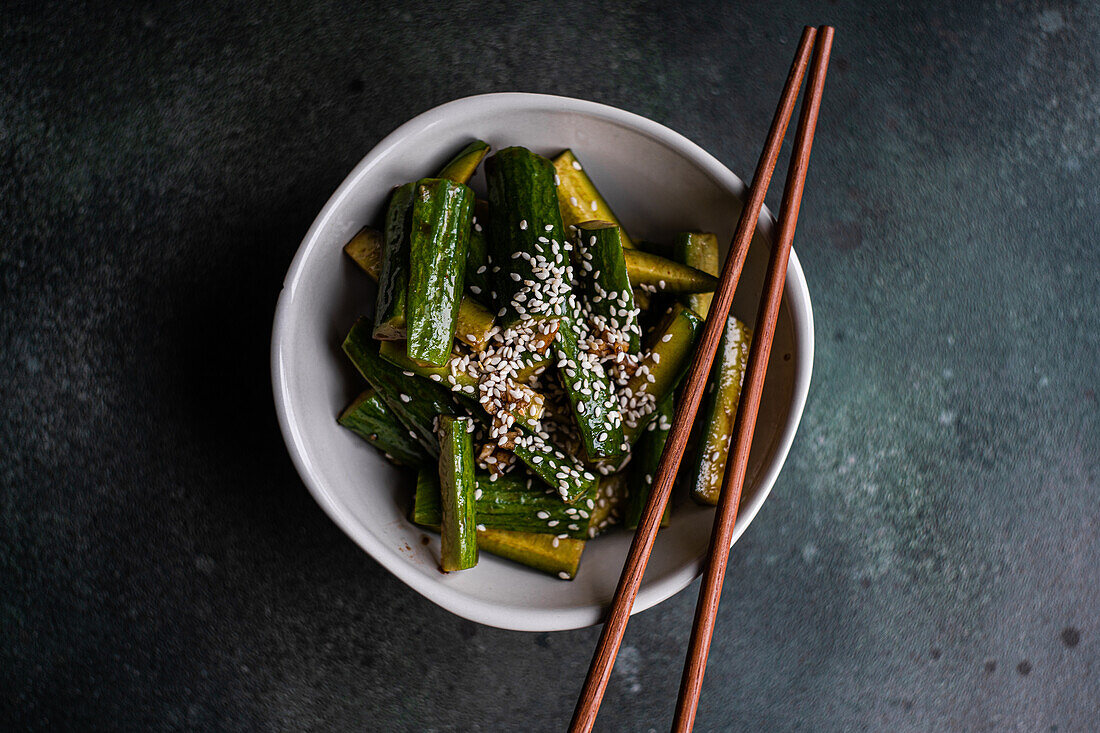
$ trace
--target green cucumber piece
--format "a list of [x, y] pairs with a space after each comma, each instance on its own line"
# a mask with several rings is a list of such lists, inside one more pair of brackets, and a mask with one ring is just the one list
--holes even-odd
[[[592, 514], [596, 506], [598, 487], [593, 487], [579, 506], [565, 505], [556, 494], [541, 485], [532, 485], [532, 480], [520, 474], [507, 474], [493, 480], [485, 473], [475, 473], [475, 499], [477, 522], [483, 528], [556, 535], [564, 538], [587, 539]], [[416, 524], [431, 527], [438, 526], [441, 517], [439, 484], [432, 469], [422, 469], [418, 477], [417, 492], [410, 518]]]
[[[462, 368], [458, 357], [452, 356], [444, 366], [427, 366], [419, 364], [409, 357], [403, 342], [379, 342], [379, 353], [383, 358], [407, 373], [406, 376], [420, 376], [442, 385], [474, 407], [480, 407], [477, 377], [469, 366]], [[524, 410], [512, 412], [516, 420], [529, 427], [537, 427], [544, 411], [544, 401], [541, 395], [525, 385], [526, 378], [519, 380], [507, 380], [510, 387], [517, 391], [527, 390], [531, 396], [531, 400]], [[530, 372], [527, 367], [516, 374], [525, 374], [529, 376]], [[540, 357], [545, 361], [549, 361], [548, 357]]]
[[474, 450], [472, 440], [473, 421], [469, 418], [445, 416], [439, 417], [440, 453], [438, 475], [441, 498], [441, 569], [446, 572], [468, 569], [475, 566], [478, 560], [477, 527], [475, 504]]
[[466, 285], [469, 291], [484, 302], [491, 303], [492, 280], [489, 271], [489, 257], [487, 231], [489, 225], [488, 202], [481, 199], [476, 199], [475, 204], [468, 247], [468, 253], [466, 271]]
[[532, 474], [540, 479], [556, 491], [562, 500], [569, 504], [578, 502], [599, 483], [597, 476], [564, 451], [525, 427], [517, 426], [521, 435], [511, 450], [528, 468]]
[[623, 450], [623, 429], [618, 400], [603, 365], [596, 356], [582, 350], [578, 343], [578, 327], [573, 317], [568, 315], [560, 320], [555, 342], [555, 352], [559, 361], [558, 375], [568, 397], [573, 415], [579, 431], [585, 454], [589, 460], [619, 456]]
[[458, 153], [439, 173], [438, 178], [447, 179], [460, 184], [466, 184], [473, 175], [477, 167], [488, 152], [490, 148], [488, 144], [480, 140], [475, 140]]
[[393, 462], [405, 466], [416, 466], [427, 460], [428, 456], [416, 439], [412, 438], [374, 389], [370, 388], [361, 393], [339, 416], [337, 420], [339, 424], [353, 431], [380, 451]]
[[600, 221], [589, 221], [577, 225], [579, 274], [583, 289], [583, 298], [590, 317], [590, 325], [595, 335], [616, 349], [636, 354], [640, 351], [641, 331], [638, 321], [638, 312], [625, 263], [622, 228], [618, 225]]
[[378, 339], [400, 339], [405, 337], [406, 319], [406, 299], [409, 265], [409, 239], [415, 184], [408, 183], [394, 189], [386, 214], [383, 238], [383, 248], [376, 300], [374, 337]]
[[[622, 390], [652, 406], [649, 410], [628, 411], [622, 414], [624, 438], [633, 446], [651, 420], [655, 417], [654, 409], [665, 397], [673, 392], [690, 366], [696, 341], [702, 330], [703, 320], [691, 310], [678, 303], [672, 306], [660, 327], [654, 331], [653, 342], [643, 357], [641, 365]], [[645, 393], [653, 398], [641, 397]]]
[[571, 288], [572, 275], [554, 183], [554, 169], [550, 161], [522, 147], [509, 147], [486, 159], [486, 167], [490, 212], [490, 271], [493, 279], [497, 314], [505, 328], [525, 319], [543, 320], [561, 317]]
[[369, 319], [360, 318], [352, 328], [343, 344], [343, 349], [360, 373], [377, 392], [386, 405], [409, 431], [410, 436], [416, 439], [431, 457], [437, 457], [439, 448], [438, 439], [434, 431], [434, 422], [438, 415], [456, 416], [464, 413], [453, 400], [449, 391], [441, 385], [406, 375], [399, 369], [382, 358], [379, 353], [379, 343], [372, 338], [373, 325]]
[[446, 179], [420, 179], [416, 185], [412, 209], [406, 313], [407, 349], [410, 357], [419, 362], [437, 366], [445, 363], [452, 350], [459, 304], [463, 287], [474, 196], [468, 186]]
[[[719, 275], [719, 248], [717, 236], [711, 233], [693, 232], [686, 232], [678, 235], [673, 246], [674, 257], [676, 261], [715, 277]], [[713, 292], [686, 294], [681, 301], [703, 318], [707, 317], [713, 297]]]
[[624, 506], [628, 498], [628, 490], [627, 475], [624, 471], [600, 477], [596, 505], [592, 513], [589, 531], [589, 538], [595, 537], [616, 524], [621, 518]]
[[[650, 422], [645, 432], [638, 441], [635, 457], [631, 464], [629, 494], [625, 515], [625, 526], [632, 530], [637, 528], [650, 494], [651, 489], [666, 443], [674, 411], [674, 402], [673, 395], [669, 394], [656, 406], [654, 419]], [[666, 528], [670, 523], [671, 502], [667, 502], [659, 525]]]
[[701, 270], [674, 261], [658, 255], [638, 250], [631, 250], [624, 253], [624, 258], [630, 281], [635, 286], [645, 286], [655, 292], [680, 293], [694, 293], [713, 292], [717, 286], [718, 278]]
[[[464, 295], [460, 302], [456, 325], [455, 337], [476, 351], [485, 349], [494, 321], [492, 313], [474, 299]], [[380, 276], [383, 248], [383, 235], [376, 230], [364, 226], [344, 247], [345, 252], [366, 273], [377, 282]]]
[[[564, 538], [551, 534], [520, 532], [487, 527], [476, 531], [479, 549], [514, 561], [564, 579], [571, 579], [575, 576], [585, 544], [584, 540]], [[419, 472], [415, 497], [410, 519], [414, 524], [438, 532], [441, 518], [441, 497], [438, 477], [434, 470], [424, 469]]]
[[384, 242], [382, 233], [369, 227], [363, 227], [344, 247], [345, 253], [366, 273], [377, 282], [381, 271]]
[[720, 495], [727, 455], [734, 428], [742, 381], [747, 364], [752, 332], [732, 314], [728, 318], [709, 377], [708, 384], [700, 410], [701, 430], [690, 487], [692, 497], [703, 504], [716, 505]]
[[463, 296], [459, 304], [459, 308], [455, 325], [455, 337], [478, 352], [484, 350], [494, 326], [494, 318], [492, 312], [476, 300], [467, 296]]
[[[592, 182], [571, 150], [567, 149], [554, 159], [553, 163], [557, 177], [557, 194], [562, 217], [566, 226], [576, 226], [589, 220], [601, 220], [616, 224], [622, 224]], [[623, 230], [622, 235], [622, 247], [632, 249], [636, 246], [631, 238]]]
[[572, 580], [576, 575], [585, 544], [585, 540], [564, 538], [551, 535], [488, 529], [478, 531], [478, 546], [485, 551], [528, 566], [555, 576], [563, 580]]

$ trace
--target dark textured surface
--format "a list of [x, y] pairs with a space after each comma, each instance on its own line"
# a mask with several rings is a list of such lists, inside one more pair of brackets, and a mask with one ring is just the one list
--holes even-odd
[[[271, 405], [266, 352], [274, 303], [291, 254], [329, 193], [377, 139], [416, 113], [455, 97], [495, 90], [541, 91], [606, 101], [683, 131], [741, 174], [750, 172], [802, 23], [831, 21], [839, 29], [797, 242], [814, 300], [819, 351], [805, 420], [774, 493], [733, 554], [696, 730], [1094, 730], [1100, 727], [1100, 337], [1100, 13], [1093, 4], [1027, 2], [876, 10], [877, 3], [737, 6], [618, 4], [601, 9], [565, 4], [513, 13], [475, 3], [390, 4], [264, 3], [226, 7], [149, 3], [106, 11], [40, 1], [0, 11], [0, 358], [2, 522], [0, 533], [0, 728], [556, 730], [567, 722], [598, 632], [508, 633], [459, 620], [413, 593], [347, 540], [308, 496], [284, 452]], [[697, 587], [633, 619], [600, 718], [601, 730], [662, 730], [669, 723]]]

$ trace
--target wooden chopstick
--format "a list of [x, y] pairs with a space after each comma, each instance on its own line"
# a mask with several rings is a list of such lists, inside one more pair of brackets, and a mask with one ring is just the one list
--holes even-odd
[[787, 267], [799, 211], [829, 60], [834, 29], [824, 25], [818, 32], [812, 66], [801, 113], [779, 215], [777, 239], [770, 258], [752, 341], [722, 487], [691, 636], [674, 719], [673, 731], [684, 732], [692, 729], [700, 695], [736, 519], [771, 349], [785, 284]]
[[684, 384], [683, 390], [648, 500], [636, 531], [615, 592], [610, 610], [569, 727], [572, 732], [590, 731], [594, 724], [656, 536], [661, 516], [665, 507], [681, 460], [720, 339], [725, 327], [734, 294], [786, 131], [811, 54], [817, 30], [808, 26], [803, 33], [767, 136], [710, 309], [699, 345]]

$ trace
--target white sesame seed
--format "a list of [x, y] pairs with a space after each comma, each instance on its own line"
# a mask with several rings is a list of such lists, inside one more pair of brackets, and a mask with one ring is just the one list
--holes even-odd
[[553, 225], [551, 224], [547, 224], [543, 227], [545, 231], [552, 231], [553, 229]]
[[411, 397], [406, 394], [402, 393], [399, 396], [402, 401], [403, 402], [407, 403], [411, 402]]
[[593, 212], [597, 211], [597, 203], [596, 201], [592, 201], [590, 207]]
[[521, 230], [526, 230], [527, 228], [527, 222], [525, 219], [520, 222], [519, 226]]
[[582, 170], [580, 163], [576, 160], [575, 159], [572, 163], [572, 167], [577, 170]]
[[565, 571], [559, 571], [558, 575], [560, 579], [567, 580], [571, 579], [571, 575]]

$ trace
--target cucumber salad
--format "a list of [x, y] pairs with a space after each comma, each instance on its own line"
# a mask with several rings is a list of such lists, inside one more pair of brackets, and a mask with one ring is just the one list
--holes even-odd
[[[417, 472], [409, 517], [414, 524], [441, 534], [440, 569], [449, 572], [475, 567], [481, 549], [567, 580], [575, 578], [586, 542], [618, 524], [636, 529], [670, 428], [678, 385], [688, 368], [717, 282], [719, 251], [715, 234], [685, 231], [669, 243], [648, 243], [629, 236], [570, 149], [551, 160], [518, 146], [491, 154], [488, 144], [476, 140], [434, 176], [395, 187], [379, 229], [363, 228], [343, 249], [378, 284], [374, 316], [359, 318], [342, 345], [367, 386], [339, 416], [338, 423], [358, 434], [396, 464]], [[747, 327], [730, 315], [681, 472], [684, 491], [703, 504], [716, 504], [751, 338]], [[467, 184], [483, 160], [488, 195], [481, 199]]]

